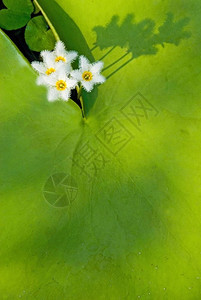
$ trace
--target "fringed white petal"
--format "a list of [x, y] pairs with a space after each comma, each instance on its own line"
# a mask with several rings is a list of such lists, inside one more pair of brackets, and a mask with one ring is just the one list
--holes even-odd
[[71, 64], [66, 64], [64, 65], [66, 72], [66, 74], [69, 75], [71, 73], [72, 69], [72, 68]]
[[81, 81], [82, 79], [82, 73], [78, 70], [74, 70], [69, 74], [73, 77], [71, 78], [75, 78], [77, 81]]
[[60, 67], [57, 71], [56, 76], [58, 80], [62, 80], [66, 81], [67, 79], [67, 75], [65, 65], [64, 65], [60, 66]]
[[44, 63], [45, 63], [47, 68], [52, 67], [56, 66], [55, 65], [55, 57], [53, 53], [53, 52], [45, 50], [40, 53], [40, 54], [43, 59]]
[[65, 90], [60, 92], [60, 98], [65, 101], [68, 101], [70, 97], [71, 91], [67, 89]]
[[57, 42], [55, 46], [54, 53], [55, 51], [56, 56], [64, 56], [66, 53], [65, 47], [64, 43], [60, 40], [58, 41]]
[[89, 82], [85, 81], [82, 81], [82, 85], [84, 89], [88, 92], [92, 92], [91, 91], [93, 88], [93, 82], [91, 81], [92, 82], [87, 81]]
[[90, 64], [88, 60], [85, 56], [80, 56], [79, 67], [82, 71], [88, 71], [90, 67]]
[[56, 101], [59, 97], [59, 93], [56, 88], [53, 87], [49, 87], [48, 92], [48, 96], [47, 97], [49, 102], [51, 102]]
[[45, 76], [44, 75], [44, 80], [46, 85], [49, 86], [55, 86], [56, 84], [57, 79], [57, 75], [55, 74], [51, 74], [53, 75]]
[[35, 61], [31, 63], [31, 66], [39, 73], [45, 73], [46, 69], [45, 65], [41, 62], [39, 62]]
[[106, 80], [106, 79], [103, 75], [99, 74], [95, 74], [94, 76], [93, 74], [93, 82], [96, 83], [101, 84], [105, 82]]
[[91, 65], [90, 72], [91, 70], [92, 74], [100, 73], [104, 65], [105, 64], [101, 61], [99, 61]]
[[37, 77], [36, 84], [39, 85], [48, 85], [45, 79], [47, 77], [45, 75], [41, 75]]
[[76, 51], [69, 51], [68, 53], [67, 51], [66, 60], [67, 58], [67, 63], [71, 63], [76, 59], [78, 55]]
[[66, 84], [67, 82], [67, 87], [70, 89], [76, 88], [74, 87], [77, 85], [78, 81], [75, 79], [67, 79]]

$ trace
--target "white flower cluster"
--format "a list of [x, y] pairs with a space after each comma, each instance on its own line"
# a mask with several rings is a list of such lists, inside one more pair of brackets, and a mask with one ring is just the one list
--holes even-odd
[[74, 51], [66, 51], [64, 43], [62, 41], [58, 41], [55, 46], [55, 49], [52, 51], [42, 51], [41, 56], [44, 62], [38, 62], [36, 61], [32, 62], [32, 67], [38, 72], [39, 76], [37, 79], [37, 85], [44, 85], [48, 87], [48, 101], [54, 101], [58, 99], [61, 99], [67, 102], [71, 95], [71, 90], [80, 85], [88, 92], [89, 92], [93, 89], [94, 85], [104, 83], [106, 78], [102, 75], [100, 73], [103, 67], [103, 62], [99, 61], [91, 64], [86, 57], [82, 56], [79, 57], [79, 70], [73, 70], [71, 65], [73, 61], [77, 58], [78, 54]]

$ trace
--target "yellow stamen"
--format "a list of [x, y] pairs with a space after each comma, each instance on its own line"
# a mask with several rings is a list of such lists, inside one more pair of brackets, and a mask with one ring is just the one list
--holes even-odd
[[85, 71], [82, 75], [83, 80], [87, 81], [91, 81], [93, 77], [92, 73], [88, 71]]
[[55, 73], [55, 69], [54, 68], [50, 68], [46, 70], [46, 74], [49, 75], [53, 73], [54, 71]]
[[58, 80], [56, 83], [56, 86], [57, 90], [62, 91], [66, 89], [67, 87], [67, 86], [66, 82], [62, 80]]
[[61, 61], [66, 62], [66, 59], [64, 57], [60, 56], [59, 56], [57, 57], [56, 57], [55, 61], [57, 62]]

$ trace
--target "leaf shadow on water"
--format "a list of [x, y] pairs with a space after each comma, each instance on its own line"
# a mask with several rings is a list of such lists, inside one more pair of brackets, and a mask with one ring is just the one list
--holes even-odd
[[125, 66], [135, 59], [143, 55], [153, 55], [157, 54], [159, 45], [165, 48], [165, 44], [171, 44], [178, 46], [183, 39], [188, 39], [192, 34], [183, 28], [189, 23], [189, 18], [183, 18], [175, 22], [173, 13], [168, 13], [166, 19], [162, 25], [158, 28], [156, 34], [156, 25], [154, 21], [148, 18], [136, 23], [133, 14], [128, 14], [120, 25], [119, 22], [119, 16], [114, 15], [108, 25], [104, 26], [97, 26], [93, 28], [97, 36], [97, 38], [91, 51], [94, 51], [98, 46], [101, 50], [110, 49], [99, 59], [101, 60], [110, 54], [117, 47], [121, 47], [122, 49], [126, 49], [126, 53], [109, 65], [104, 68], [104, 71], [115, 65], [130, 54], [133, 55], [128, 60], [119, 67], [118, 67], [107, 76], [108, 79]]
[[[117, 66], [116, 69], [112, 69], [111, 73], [106, 77], [108, 79], [135, 59], [143, 55], [155, 55], [159, 51], [158, 46], [165, 47], [165, 44], [172, 44], [178, 46], [182, 40], [190, 37], [192, 33], [185, 31], [184, 27], [189, 23], [189, 18], [183, 18], [175, 22], [173, 13], [168, 13], [166, 19], [162, 25], [158, 29], [158, 33], [156, 30], [156, 25], [155, 21], [147, 18], [137, 23], [133, 14], [127, 14], [121, 24], [119, 16], [115, 15], [112, 17], [108, 24], [104, 26], [97, 26], [93, 28], [97, 36], [93, 49], [90, 49], [86, 40], [80, 28], [70, 16], [70, 12], [66, 12], [60, 5], [53, 0], [51, 2], [51, 7], [46, 0], [40, 0], [41, 5], [54, 26], [63, 42], [64, 42], [69, 50], [76, 50], [80, 55], [84, 55], [92, 62], [96, 61], [92, 52], [97, 48], [108, 51], [99, 59], [102, 60], [108, 56], [118, 47], [125, 49], [125, 53], [115, 61], [105, 67], [105, 71], [118, 64], [131, 54], [132, 56], [127, 61], [123, 62], [121, 66]], [[94, 105], [98, 96], [98, 88], [96, 86], [91, 93], [83, 91], [84, 109], [86, 117], [88, 116]]]

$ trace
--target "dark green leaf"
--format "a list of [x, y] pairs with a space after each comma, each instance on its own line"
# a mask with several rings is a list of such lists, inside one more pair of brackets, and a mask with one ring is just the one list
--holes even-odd
[[12, 10], [17, 12], [21, 12], [25, 13], [30, 14], [33, 12], [33, 5], [31, 0], [3, 0], [4, 5], [8, 8]]
[[41, 52], [39, 51], [46, 50], [51, 50], [53, 49], [55, 44], [55, 40], [54, 36], [52, 32], [49, 28], [43, 16], [38, 16], [33, 18], [28, 22], [28, 23], [26, 27], [25, 34], [25, 38], [26, 42], [31, 50]]
[[17, 29], [22, 27], [25, 26], [30, 19], [32, 13], [34, 8], [32, 2], [29, 0], [22, 0], [18, 1], [12, 0], [5, 0], [3, 1], [7, 9], [4, 9], [0, 10], [0, 27], [4, 29], [11, 30]]

